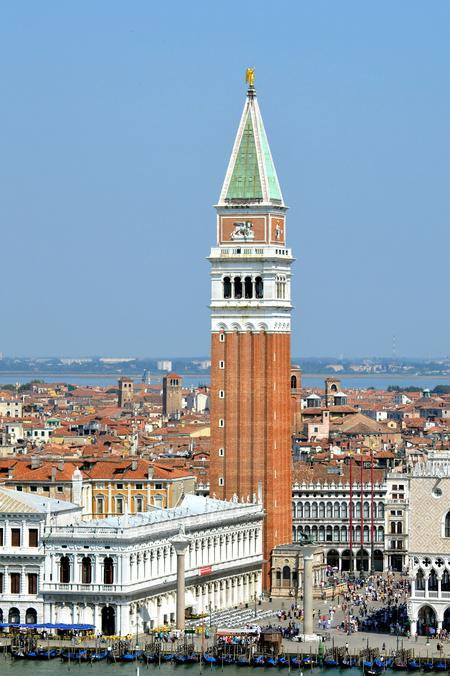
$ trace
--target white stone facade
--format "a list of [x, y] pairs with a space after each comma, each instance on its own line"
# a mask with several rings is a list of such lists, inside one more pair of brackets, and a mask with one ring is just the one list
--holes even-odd
[[[350, 484], [335, 482], [330, 474], [330, 480], [325, 482], [293, 484], [293, 542], [299, 541], [306, 535], [325, 547], [325, 559], [327, 564], [349, 572], [351, 557], [353, 561], [353, 571], [361, 568], [361, 487], [357, 480], [353, 481], [352, 498], [353, 505], [352, 524], [352, 558], [350, 554]], [[373, 559], [371, 563], [372, 549], [371, 535], [372, 531], [372, 503], [370, 485], [364, 483], [362, 504], [363, 520], [363, 544], [362, 551], [363, 569], [367, 572], [372, 568], [379, 571], [388, 569], [388, 562], [385, 550], [385, 508], [387, 487], [385, 483], [374, 485], [373, 516]]]
[[251, 601], [261, 593], [262, 531], [263, 508], [260, 504], [225, 502], [190, 495], [185, 497], [181, 507], [167, 510], [155, 510], [131, 517], [127, 516], [77, 524], [72, 527], [52, 528], [45, 533], [46, 555], [43, 587], [45, 622], [92, 623], [102, 633], [127, 635], [174, 622], [176, 609], [176, 555], [170, 540], [181, 531], [191, 539], [185, 560], [186, 606], [196, 614]]
[[80, 511], [78, 507], [70, 503], [53, 499], [47, 499], [11, 490], [0, 488], [0, 622], [23, 622], [35, 623], [44, 621], [44, 599], [42, 593], [45, 563], [45, 552], [43, 541], [45, 529], [66, 524], [79, 515]]
[[445, 456], [429, 462], [416, 464], [410, 482], [409, 543], [411, 594], [408, 605], [408, 612], [411, 623], [411, 633], [426, 634], [426, 627], [450, 630], [450, 466], [448, 460]]

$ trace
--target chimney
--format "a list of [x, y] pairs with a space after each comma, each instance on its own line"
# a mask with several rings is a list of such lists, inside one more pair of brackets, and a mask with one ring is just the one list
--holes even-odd
[[149, 464], [147, 471], [147, 477], [148, 479], [152, 479], [154, 475], [154, 467], [150, 465]]
[[41, 460], [40, 458], [36, 456], [32, 456], [31, 461], [31, 469], [38, 469], [40, 466], [41, 468]]
[[10, 480], [14, 478], [14, 467], [10, 466], [12, 467], [8, 467], [8, 479]]
[[132, 471], [136, 471], [138, 467], [138, 464], [137, 459], [133, 459], [131, 463], [131, 469]]
[[51, 481], [54, 482], [56, 481], [56, 477], [57, 469], [55, 466], [52, 466], [51, 471]]
[[58, 462], [57, 467], [58, 471], [62, 472], [64, 469], [64, 460]]

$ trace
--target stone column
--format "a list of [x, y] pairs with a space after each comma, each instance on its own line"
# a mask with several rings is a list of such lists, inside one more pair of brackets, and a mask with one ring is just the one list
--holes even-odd
[[185, 553], [189, 545], [190, 541], [185, 535], [181, 533], [170, 541], [176, 553], [177, 558], [176, 603], [176, 628], [182, 631], [185, 627]]
[[313, 566], [314, 548], [306, 546], [303, 548], [304, 560], [303, 599], [303, 609], [304, 613], [303, 626], [303, 631], [305, 639], [306, 640], [314, 638], [313, 613]]

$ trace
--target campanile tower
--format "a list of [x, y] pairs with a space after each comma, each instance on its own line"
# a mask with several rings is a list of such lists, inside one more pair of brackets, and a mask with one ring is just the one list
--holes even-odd
[[286, 210], [254, 89], [253, 72], [250, 68], [247, 72], [248, 92], [225, 179], [217, 207], [217, 242], [210, 255], [212, 284], [211, 301], [212, 328], [211, 377], [211, 438], [210, 493], [229, 500], [236, 494], [240, 500], [252, 499], [261, 487], [266, 514], [264, 528], [264, 552], [266, 561], [263, 588], [269, 588], [270, 553], [274, 546], [292, 542], [291, 489], [291, 416], [290, 387], [291, 268], [292, 251], [286, 247]]

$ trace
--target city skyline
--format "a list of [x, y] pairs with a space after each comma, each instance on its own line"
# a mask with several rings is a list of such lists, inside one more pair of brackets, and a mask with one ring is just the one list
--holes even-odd
[[[126, 8], [100, 2], [94, 7], [39, 7], [2, 6], [0, 27], [5, 106], [0, 115], [5, 140], [0, 166], [0, 192], [4, 277], [10, 288], [0, 347], [3, 354], [70, 355], [208, 354], [207, 242], [213, 244], [212, 205], [217, 202], [226, 157], [239, 118], [245, 66], [255, 66], [258, 95], [289, 211], [289, 239], [297, 256], [294, 271], [293, 355], [354, 354], [391, 355], [394, 334], [397, 354], [426, 357], [447, 353], [450, 319], [443, 310], [450, 288], [445, 264], [449, 240], [447, 192], [450, 150], [449, 45], [446, 34], [450, 9], [445, 2], [434, 3], [432, 10], [417, 2], [362, 7], [358, 4], [268, 7], [262, 15], [253, 2], [244, 7], [232, 2], [226, 11], [203, 4], [173, 12], [139, 3]], [[260, 34], [283, 18], [283, 38], [269, 51]], [[230, 9], [238, 16], [232, 50], [217, 50], [227, 37]]]

